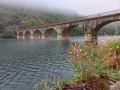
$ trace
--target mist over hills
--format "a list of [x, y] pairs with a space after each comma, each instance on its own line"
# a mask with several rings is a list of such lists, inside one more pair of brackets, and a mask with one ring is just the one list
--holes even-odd
[[36, 10], [38, 9], [26, 8], [18, 6], [17, 8], [17, 6], [3, 5], [0, 4], [0, 21], [2, 21], [8, 24], [9, 25], [19, 25], [21, 21], [29, 21], [30, 19], [39, 20], [43, 23], [41, 24], [48, 23], [57, 22], [65, 20], [74, 18], [79, 17], [76, 13], [73, 12], [72, 14], [68, 13], [57, 12], [51, 11], [47, 11], [40, 9]]

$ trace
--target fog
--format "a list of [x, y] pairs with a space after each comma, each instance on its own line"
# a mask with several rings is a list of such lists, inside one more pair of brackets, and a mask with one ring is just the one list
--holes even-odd
[[27, 8], [34, 8], [40, 10], [38, 9], [42, 9], [48, 11], [52, 11], [67, 12], [75, 12], [81, 15], [89, 15], [99, 13], [110, 11], [120, 9], [120, 0], [0, 0], [1, 5], [2, 4], [15, 6], [19, 6], [23, 7], [23, 6]]

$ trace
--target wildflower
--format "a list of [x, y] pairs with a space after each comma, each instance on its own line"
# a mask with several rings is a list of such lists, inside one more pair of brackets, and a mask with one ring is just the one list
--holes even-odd
[[99, 70], [100, 72], [100, 67]]
[[115, 55], [113, 55], [113, 59], [117, 58], [117, 56]]
[[76, 59], [78, 57], [73, 56], [73, 59]]
[[66, 52], [69, 52], [69, 49], [67, 47]]
[[103, 56], [102, 57], [103, 59]]
[[97, 54], [97, 56], [100, 56], [100, 54]]
[[45, 75], [41, 74], [41, 78], [43, 81], [44, 76]]
[[39, 84], [38, 83], [38, 81], [32, 83], [35, 85]]
[[78, 53], [76, 50], [75, 53]]
[[110, 56], [111, 55], [111, 51], [108, 55]]
[[107, 66], [106, 62], [105, 65], [106, 66]]
[[110, 61], [110, 57], [108, 57], [107, 60]]
[[89, 64], [91, 64], [91, 60], [89, 58]]
[[112, 61], [112, 63], [115, 63], [115, 61]]
[[110, 66], [114, 66], [114, 64], [112, 63], [110, 63]]
[[82, 58], [82, 56], [79, 57]]
[[84, 62], [84, 60], [81, 61]]
[[71, 42], [73, 40], [70, 39], [69, 41]]
[[87, 55], [87, 52], [85, 52], [85, 55]]

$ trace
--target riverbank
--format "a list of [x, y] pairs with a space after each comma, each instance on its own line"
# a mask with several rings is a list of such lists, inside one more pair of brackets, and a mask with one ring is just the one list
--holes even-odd
[[[101, 44], [97, 45], [95, 44], [97, 43], [87, 45], [83, 44], [77, 44], [71, 41], [69, 42], [70, 44], [70, 48], [65, 50], [69, 53], [69, 58], [71, 67], [74, 74], [74, 76], [73, 80], [70, 80], [70, 81], [63, 78], [60, 81], [59, 75], [61, 75], [62, 74], [57, 74], [51, 79], [47, 80], [43, 80], [39, 83], [36, 83], [35, 88], [37, 90], [40, 88], [43, 89], [52, 90], [109, 90], [112, 85], [114, 86], [114, 83], [120, 83], [116, 81], [120, 81], [120, 39], [116, 40], [111, 40], [113, 41], [108, 40], [107, 42], [101, 42]], [[42, 88], [39, 86], [43, 85], [43, 87]], [[116, 87], [118, 88], [117, 85]]]
[[[68, 49], [67, 50], [70, 55], [71, 56], [69, 56], [73, 72], [74, 72], [74, 80], [70, 83], [72, 84], [67, 83], [69, 84], [64, 85], [64, 89], [63, 90], [73, 89], [75, 90], [79, 88], [80, 89], [98, 90], [108, 90], [112, 84], [113, 84], [117, 81], [120, 81], [120, 39], [116, 39], [118, 40], [109, 40], [106, 42], [100, 42], [102, 43], [96, 46], [95, 44], [86, 45], [84, 44], [78, 44], [78, 45], [72, 42], [70, 42], [70, 48]], [[77, 69], [77, 71], [74, 70]]]

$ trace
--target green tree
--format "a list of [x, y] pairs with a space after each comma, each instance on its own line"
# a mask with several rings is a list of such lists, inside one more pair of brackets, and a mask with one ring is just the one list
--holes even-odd
[[3, 33], [6, 29], [6, 24], [4, 22], [0, 22], [0, 33]]

